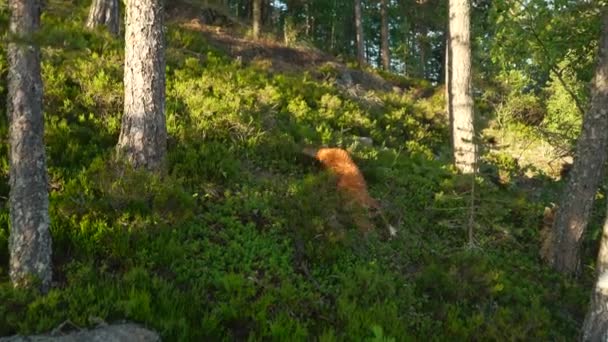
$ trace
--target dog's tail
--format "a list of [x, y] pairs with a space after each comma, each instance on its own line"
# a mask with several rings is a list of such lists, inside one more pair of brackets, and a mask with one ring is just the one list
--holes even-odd
[[390, 237], [395, 237], [397, 234], [397, 229], [392, 225], [390, 223], [383, 213], [381, 208], [379, 207], [380, 206], [376, 207], [376, 215], [380, 216], [381, 219], [386, 227], [387, 227], [389, 234]]

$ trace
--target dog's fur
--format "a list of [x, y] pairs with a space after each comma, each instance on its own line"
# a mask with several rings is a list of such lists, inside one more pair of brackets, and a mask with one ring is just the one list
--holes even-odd
[[[322, 148], [318, 149], [307, 147], [303, 152], [308, 155], [317, 159], [324, 167], [332, 172], [337, 178], [337, 188], [342, 194], [345, 200], [345, 206], [350, 209], [359, 209], [373, 210], [379, 215], [388, 227], [390, 235], [396, 235], [396, 230], [387, 221], [382, 212], [379, 203], [369, 195], [364, 177], [359, 169], [350, 156], [347, 151], [339, 148]], [[367, 216], [356, 215], [355, 219], [356, 225], [364, 232], [368, 232], [374, 227]]]

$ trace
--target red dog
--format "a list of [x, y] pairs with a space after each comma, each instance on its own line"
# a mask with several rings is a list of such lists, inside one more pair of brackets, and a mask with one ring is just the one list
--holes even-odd
[[[319, 149], [311, 148], [305, 148], [303, 152], [308, 155], [315, 158], [326, 168], [336, 175], [337, 179], [337, 188], [345, 196], [347, 208], [360, 207], [366, 209], [372, 209], [376, 211], [387, 225], [391, 236], [396, 235], [396, 229], [388, 223], [381, 211], [379, 203], [369, 195], [364, 177], [357, 166], [345, 150], [338, 148], [323, 148]], [[355, 221], [362, 231], [368, 232], [374, 227], [367, 217], [358, 217]]]

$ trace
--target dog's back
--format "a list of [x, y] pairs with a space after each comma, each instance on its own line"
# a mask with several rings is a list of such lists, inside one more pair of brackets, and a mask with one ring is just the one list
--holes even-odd
[[[347, 151], [339, 148], [326, 148], [316, 149], [308, 147], [304, 149], [304, 153], [317, 159], [325, 168], [330, 170], [337, 178], [337, 189], [342, 192], [346, 201], [345, 203], [347, 207], [359, 206], [363, 209], [374, 209], [379, 215], [387, 226], [390, 235], [394, 236], [396, 232], [395, 228], [388, 223], [381, 210], [379, 203], [369, 195], [366, 182], [361, 172], [350, 156]], [[361, 230], [366, 232], [371, 230], [374, 226], [366, 215], [356, 215], [355, 221]]]
[[368, 194], [367, 185], [362, 174], [357, 166], [345, 150], [337, 148], [321, 148], [316, 152], [316, 157], [324, 167], [332, 171], [337, 177], [337, 188], [345, 193], [349, 200], [366, 208], [378, 208], [378, 203]]

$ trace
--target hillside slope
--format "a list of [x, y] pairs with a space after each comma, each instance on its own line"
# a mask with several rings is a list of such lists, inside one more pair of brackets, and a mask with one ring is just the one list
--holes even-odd
[[[8, 281], [8, 206], [7, 140], [0, 140], [0, 269], [0, 335], [49, 331], [67, 319], [79, 326], [91, 325], [100, 318], [108, 322], [126, 319], [142, 323], [158, 331], [167, 340], [271, 339], [286, 340], [419, 340], [574, 340], [585, 310], [588, 286], [563, 278], [544, 267], [537, 256], [543, 206], [556, 198], [536, 191], [533, 197], [515, 187], [477, 178], [476, 249], [466, 249], [465, 230], [470, 179], [455, 174], [447, 161], [448, 137], [441, 91], [413, 86], [422, 82], [377, 80], [382, 86], [371, 88], [366, 80], [380, 77], [352, 70], [318, 52], [253, 44], [226, 33], [216, 34], [198, 23], [173, 21], [167, 29], [167, 126], [170, 134], [168, 174], [158, 177], [117, 166], [112, 157], [120, 128], [123, 42], [104, 33], [83, 31], [86, 6], [66, 9], [63, 1], [50, 1], [44, 19], [43, 75], [45, 87], [46, 139], [51, 191], [51, 210], [55, 275], [54, 289], [46, 296], [12, 289]], [[331, 177], [300, 152], [305, 145], [349, 148], [369, 183], [371, 194], [381, 202], [387, 217], [399, 230], [397, 238], [388, 240], [380, 228], [365, 238], [353, 226], [351, 213], [340, 206]], [[5, 46], [0, 44], [0, 74], [6, 78]], [[0, 137], [8, 135], [5, 116], [0, 121]], [[374, 146], [361, 145], [359, 137], [371, 137]], [[6, 9], [0, 5], [1, 24], [6, 24]], [[345, 73], [356, 75], [352, 84], [344, 81]], [[0, 90], [1, 102], [7, 96], [3, 80]]]

